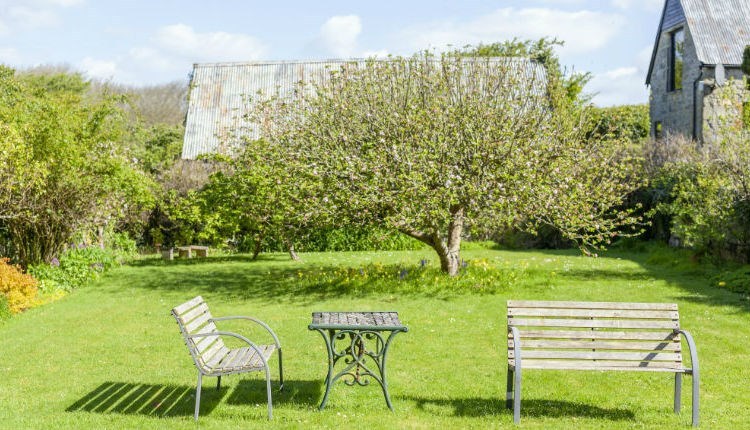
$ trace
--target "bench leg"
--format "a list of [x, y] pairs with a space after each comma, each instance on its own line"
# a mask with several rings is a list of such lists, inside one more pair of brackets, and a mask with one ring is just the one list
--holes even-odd
[[514, 396], [513, 402], [514, 406], [514, 424], [520, 424], [521, 395], [521, 370], [518, 366], [514, 373], [514, 388], [513, 392]]
[[198, 377], [196, 395], [196, 402], [194, 416], [195, 421], [199, 420], [198, 419], [200, 403], [201, 390], [202, 382], [202, 373], [198, 372]]
[[682, 378], [682, 373], [675, 373], [674, 397], [674, 412], [679, 414], [681, 409], [681, 400]]
[[509, 367], [507, 371], [506, 386], [506, 409], [513, 409], [513, 371]]
[[692, 393], [692, 425], [697, 428], [699, 424], [699, 391], [700, 381], [699, 374], [697, 368], [697, 359], [693, 364]]

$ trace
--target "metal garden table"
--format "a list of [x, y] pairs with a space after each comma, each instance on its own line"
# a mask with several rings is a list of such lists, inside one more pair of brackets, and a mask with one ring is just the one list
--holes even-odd
[[[371, 378], [380, 384], [388, 407], [393, 410], [389, 396], [386, 378], [386, 360], [389, 347], [394, 337], [401, 332], [407, 332], [408, 328], [399, 321], [397, 312], [387, 312], [312, 312], [312, 322], [308, 328], [319, 332], [324, 338], [328, 355], [328, 369], [325, 394], [319, 408], [321, 410], [325, 407], [331, 388], [336, 381], [343, 377], [344, 384], [351, 385], [369, 386]], [[342, 370], [335, 373], [336, 366], [343, 357], [343, 364]]]

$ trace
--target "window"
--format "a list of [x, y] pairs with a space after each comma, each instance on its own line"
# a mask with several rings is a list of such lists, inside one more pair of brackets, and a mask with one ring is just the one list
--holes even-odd
[[671, 91], [681, 90], [683, 86], [682, 84], [683, 78], [683, 67], [684, 45], [684, 31], [681, 27], [670, 34], [670, 52], [669, 71], [668, 90]]
[[659, 139], [663, 137], [662, 123], [659, 121], [655, 121], [654, 124], [654, 137], [655, 139]]

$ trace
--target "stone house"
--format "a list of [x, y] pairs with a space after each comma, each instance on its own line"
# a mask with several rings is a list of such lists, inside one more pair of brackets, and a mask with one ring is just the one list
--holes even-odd
[[718, 135], [725, 119], [735, 122], [742, 120], [743, 109], [748, 110], [750, 95], [743, 83], [742, 61], [744, 48], [750, 44], [750, 0], [665, 0], [645, 84], [650, 86], [650, 105], [651, 135], [658, 138], [670, 133], [678, 133], [699, 141], [712, 140]]

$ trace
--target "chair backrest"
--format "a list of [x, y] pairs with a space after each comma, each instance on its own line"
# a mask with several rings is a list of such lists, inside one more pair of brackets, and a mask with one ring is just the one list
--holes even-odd
[[208, 372], [226, 355], [229, 350], [225, 345], [220, 336], [208, 336], [193, 338], [189, 335], [214, 333], [218, 331], [207, 305], [201, 296], [197, 296], [189, 301], [173, 308], [171, 312], [178, 324], [187, 346], [198, 368]]
[[656, 303], [576, 302], [544, 301], [508, 301], [508, 359], [511, 366], [515, 366], [514, 341], [510, 327], [517, 328], [520, 336], [522, 368], [535, 368], [585, 370], [593, 369], [616, 370], [671, 371], [684, 368], [681, 350], [679, 316], [676, 304]]

